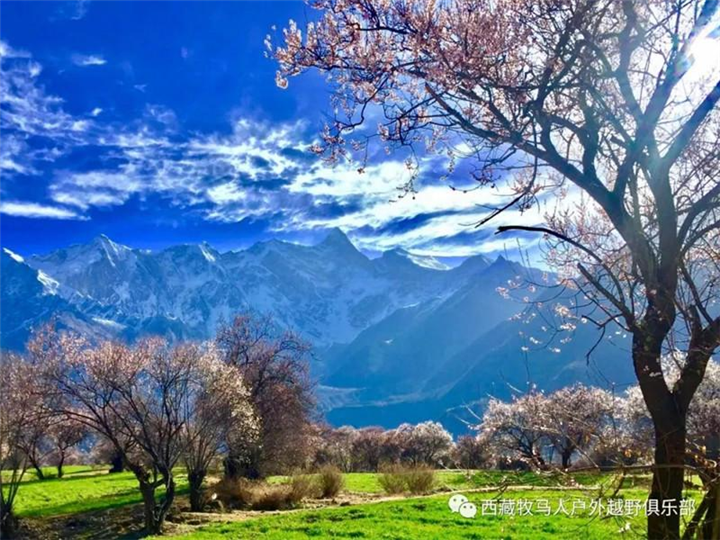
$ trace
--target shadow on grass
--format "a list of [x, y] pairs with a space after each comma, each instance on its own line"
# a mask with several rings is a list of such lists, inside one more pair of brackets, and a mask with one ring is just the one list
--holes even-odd
[[[97, 497], [91, 497], [71, 502], [60, 504], [53, 506], [47, 506], [25, 512], [19, 511], [18, 516], [23, 517], [41, 519], [49, 519], [71, 515], [80, 516], [88, 513], [106, 511], [134, 504], [138, 504], [142, 502], [141, 494], [138, 488], [129, 488], [127, 489], [110, 493]], [[176, 489], [176, 496], [182, 496], [189, 494], [189, 487], [183, 486]], [[157, 496], [163, 496], [161, 491]]]
[[[25, 535], [22, 538], [44, 540], [74, 539], [83, 540], [133, 540], [148, 537], [143, 530], [143, 509], [140, 492], [135, 489], [89, 499], [76, 503], [70, 503], [43, 508], [40, 514], [33, 512], [20, 515]], [[188, 495], [189, 488], [185, 486], [176, 490], [176, 496], [180, 497]]]

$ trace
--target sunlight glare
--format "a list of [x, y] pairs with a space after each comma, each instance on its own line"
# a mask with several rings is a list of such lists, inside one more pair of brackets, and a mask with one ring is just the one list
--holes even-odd
[[720, 42], [717, 38], [705, 37], [699, 37], [691, 48], [691, 54], [694, 60], [694, 71], [702, 75], [707, 75], [720, 70]]

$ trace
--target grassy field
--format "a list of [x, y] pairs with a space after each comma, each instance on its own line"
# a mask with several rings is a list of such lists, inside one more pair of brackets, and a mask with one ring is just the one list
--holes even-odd
[[[578, 485], [593, 486], [611, 482], [611, 476], [594, 473], [575, 474], [571, 475], [558, 473], [550, 474], [540, 474], [532, 472], [476, 471], [469, 472], [453, 470], [442, 470], [436, 472], [436, 491], [453, 491], [505, 485], [510, 486], [557, 487]], [[378, 475], [373, 473], [344, 473], [345, 484], [344, 489], [349, 492], [364, 494], [378, 494], [384, 492], [378, 480]], [[269, 483], [278, 483], [287, 481], [288, 477], [277, 476], [269, 479]]]
[[[599, 517], [590, 515], [590, 500], [598, 494], [597, 485], [606, 484], [606, 493], [612, 491], [613, 476], [597, 474], [561, 474], [509, 473], [498, 471], [480, 471], [469, 473], [457, 471], [438, 471], [436, 493], [427, 497], [412, 497], [387, 500], [378, 481], [378, 475], [370, 473], [345, 474], [345, 493], [339, 498], [343, 505], [272, 513], [250, 512], [216, 517], [217, 522], [188, 524], [169, 523], [168, 529], [178, 538], [194, 540], [224, 539], [291, 540], [318, 538], [359, 538], [384, 540], [481, 539], [574, 539], [637, 538], [644, 530], [644, 517]], [[105, 523], [103, 516], [116, 511], [128, 517], [131, 513], [122, 508], [141, 502], [136, 480], [130, 473], [106, 474], [106, 468], [71, 467], [63, 479], [50, 478], [41, 482], [30, 472], [20, 488], [16, 509], [19, 517], [52, 530], [53, 524], [82, 515], [88, 529]], [[482, 502], [501, 499], [519, 501], [536, 505], [546, 501], [552, 511], [550, 515], [536, 512], [532, 515], [481, 515]], [[464, 518], [448, 509], [449, 491], [461, 491], [478, 506], [479, 514], [473, 519]], [[628, 500], [644, 501], [647, 495], [645, 477], [636, 477], [617, 495]], [[584, 500], [588, 508], [569, 515], [559, 510], [560, 499], [569, 507], [576, 500]], [[178, 480], [180, 497], [186, 492], [186, 479], [179, 473]], [[287, 477], [273, 477], [270, 482], [284, 482]], [[506, 492], [491, 489], [499, 486], [511, 487]], [[87, 520], [88, 516], [102, 517], [97, 520]], [[81, 535], [77, 538], [90, 538], [95, 536]]]
[[[27, 474], [18, 492], [15, 509], [18, 516], [23, 517], [45, 518], [64, 515], [104, 510], [142, 502], [136, 478], [130, 473], [106, 474], [107, 468], [78, 467], [68, 467], [62, 480], [52, 477], [40, 481], [34, 472]], [[186, 488], [186, 477], [180, 474], [177, 479], [179, 491], [182, 495]], [[54, 474], [53, 470], [49, 469], [48, 473]]]
[[[599, 519], [591, 517], [587, 511], [571, 516], [564, 515], [500, 516], [479, 515], [470, 520], [448, 510], [448, 495], [438, 495], [427, 498], [412, 498], [398, 501], [366, 504], [348, 507], [301, 511], [251, 519], [235, 523], [216, 524], [204, 527], [185, 535], [170, 537], [197, 540], [214, 540], [237, 538], [260, 540], [306, 540], [312, 538], [356, 538], [389, 540], [446, 539], [470, 540], [491, 539], [531, 539], [536, 540], [565, 539], [602, 540], [610, 538], [635, 537], [644, 531], [644, 517]], [[560, 497], [569, 505], [573, 499], [584, 498], [580, 495], [549, 490], [541, 492], [514, 492], [504, 494], [502, 499], [532, 501], [547, 500], [553, 510], [558, 507]], [[471, 494], [467, 497], [479, 506], [493, 495]], [[624, 496], [640, 500], [646, 496], [643, 490], [628, 490]], [[628, 524], [631, 528], [621, 532]]]

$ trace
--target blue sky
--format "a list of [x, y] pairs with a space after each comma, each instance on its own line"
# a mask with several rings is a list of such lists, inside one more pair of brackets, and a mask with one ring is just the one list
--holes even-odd
[[[402, 155], [375, 152], [362, 176], [354, 163], [342, 163], [332, 167], [308, 152], [330, 110], [330, 87], [320, 75], [312, 73], [292, 79], [287, 91], [275, 87], [275, 63], [265, 57], [263, 40], [268, 33], [275, 34], [292, 18], [302, 24], [316, 14], [302, 2], [8, 2], [2, 2], [0, 24], [1, 63], [0, 242], [23, 255], [87, 241], [101, 233], [132, 247], [157, 249], [173, 244], [206, 241], [221, 250], [242, 248], [271, 237], [306, 243], [320, 240], [334, 226], [346, 232], [357, 246], [370, 254], [398, 247], [420, 254], [454, 258], [515, 247], [515, 240], [497, 240], [490, 227], [477, 231], [470, 224], [487, 211], [477, 205], [498, 203], [498, 195], [485, 189], [467, 195], [453, 190], [440, 178], [444, 168], [441, 158], [423, 156], [416, 198], [397, 199], [398, 189], [408, 178]], [[467, 184], [460, 166], [451, 181], [459, 187]]]

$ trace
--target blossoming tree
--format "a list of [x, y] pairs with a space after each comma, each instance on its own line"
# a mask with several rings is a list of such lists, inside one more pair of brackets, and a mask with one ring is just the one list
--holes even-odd
[[[313, 5], [322, 11], [319, 20], [308, 25], [304, 34], [293, 21], [284, 32], [284, 45], [270, 50], [279, 63], [277, 85], [287, 87], [289, 78], [312, 68], [327, 74], [335, 88], [337, 118], [327, 126], [317, 150], [336, 160], [368, 144], [367, 119], [382, 114], [375, 136], [391, 147], [426, 145], [427, 150], [445, 154], [450, 168], [462, 156], [475, 163], [474, 178], [481, 184], [509, 183], [514, 192], [507, 202], [488, 212], [483, 223], [510, 209], [525, 209], [541, 199], [566, 199], [541, 225], [505, 225], [499, 230], [543, 233], [551, 244], [550, 262], [600, 315], [592, 320], [602, 328], [619, 324], [632, 338], [632, 362], [655, 428], [655, 466], [650, 498], [661, 502], [682, 497], [688, 409], [711, 356], [720, 343], [720, 318], [712, 307], [717, 295], [720, 255], [719, 122], [720, 78], [702, 52], [715, 44], [719, 8], [717, 0], [451, 0], [317, 0]], [[648, 535], [655, 540], [680, 538], [680, 516], [675, 514], [648, 516]], [[684, 350], [687, 360], [675, 384], [667, 385], [659, 358], [670, 342]]]
[[29, 463], [28, 457], [23, 448], [28, 432], [32, 431], [33, 424], [40, 413], [35, 405], [38, 396], [30, 367], [19, 355], [4, 353], [0, 359], [0, 432], [0, 504], [0, 537], [12, 538], [16, 531], [17, 521], [14, 511], [15, 501]]
[[[69, 334], [62, 334], [49, 327], [38, 332], [28, 345], [29, 355], [43, 381], [48, 407], [56, 414], [68, 417], [84, 425], [109, 442], [124, 464], [137, 478], [143, 499], [145, 530], [153, 535], [161, 531], [176, 494], [175, 468], [184, 456], [193, 464], [189, 472], [195, 475], [191, 486], [195, 497], [203, 480], [197, 476], [204, 462], [199, 456], [199, 445], [217, 445], [218, 423], [229, 414], [233, 418], [250, 419], [252, 414], [245, 389], [237, 372], [228, 377], [227, 367], [221, 360], [198, 345], [189, 343], [172, 346], [157, 338], [145, 340], [131, 346], [115, 342], [102, 342], [94, 346], [82, 338]], [[226, 408], [215, 416], [209, 413], [210, 402], [215, 407]]]

